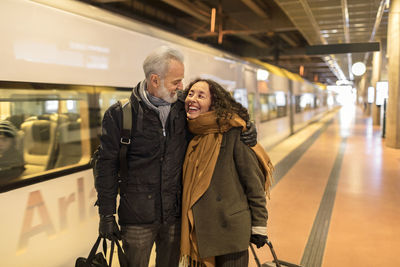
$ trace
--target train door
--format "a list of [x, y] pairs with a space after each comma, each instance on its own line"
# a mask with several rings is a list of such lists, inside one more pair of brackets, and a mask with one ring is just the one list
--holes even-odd
[[256, 92], [257, 94], [257, 74], [255, 69], [247, 67], [245, 67], [244, 70], [244, 88], [246, 89], [247, 95], [247, 107], [250, 117], [251, 120], [256, 121], [256, 125], [258, 123], [259, 117], [258, 119], [256, 115], [257, 113], [257, 100], [256, 102], [257, 97]]

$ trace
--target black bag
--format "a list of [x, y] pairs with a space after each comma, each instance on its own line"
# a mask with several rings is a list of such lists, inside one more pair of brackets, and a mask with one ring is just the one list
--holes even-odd
[[[112, 267], [112, 259], [114, 252], [114, 244], [116, 244], [118, 249], [118, 254], [119, 262], [121, 267], [127, 267], [128, 265], [127, 259], [117, 239], [111, 241], [111, 245], [109, 263], [106, 262], [105, 255], [107, 250], [107, 246], [106, 239], [99, 236], [96, 241], [89, 254], [88, 258], [80, 257], [76, 260], [75, 267]], [[96, 253], [100, 243], [103, 238], [103, 252]]]

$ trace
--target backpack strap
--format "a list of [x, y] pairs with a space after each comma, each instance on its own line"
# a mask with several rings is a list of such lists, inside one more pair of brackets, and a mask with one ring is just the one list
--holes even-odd
[[129, 99], [123, 99], [119, 100], [120, 104], [121, 104], [122, 110], [122, 122], [121, 137], [120, 142], [121, 146], [119, 156], [119, 160], [120, 164], [119, 173], [121, 179], [123, 179], [127, 178], [128, 174], [127, 153], [128, 147], [131, 142], [132, 119], [132, 112], [131, 103]]
[[133, 102], [133, 107], [137, 114], [136, 128], [137, 132], [142, 133], [143, 131], [143, 109], [141, 103], [142, 101], [136, 89], [135, 88], [132, 92], [134, 96], [134, 97], [138, 100]]

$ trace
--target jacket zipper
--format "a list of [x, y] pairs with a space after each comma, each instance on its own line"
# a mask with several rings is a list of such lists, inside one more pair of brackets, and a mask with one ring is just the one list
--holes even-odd
[[[160, 181], [160, 197], [161, 219], [161, 223], [164, 223], [164, 219], [163, 200], [163, 165], [165, 153], [166, 139], [166, 132], [165, 128], [160, 119], [160, 121], [162, 128], [162, 135], [163, 133], [162, 142], [162, 151], [161, 156]], [[167, 120], [168, 122], [168, 117]]]

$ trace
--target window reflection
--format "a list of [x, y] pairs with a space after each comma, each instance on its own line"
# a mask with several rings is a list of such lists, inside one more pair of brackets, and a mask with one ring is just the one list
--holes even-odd
[[[119, 99], [130, 97], [131, 88], [121, 88], [102, 86], [52, 84], [0, 81], [0, 190], [20, 180], [36, 179], [40, 176], [62, 170], [73, 172], [74, 167], [88, 164], [92, 153], [98, 144], [101, 130], [101, 121], [105, 110]], [[9, 128], [13, 130], [5, 130]]]
[[[18, 166], [18, 170], [11, 173], [2, 167], [0, 171], [0, 183], [20, 178], [79, 163], [83, 160], [87, 161], [90, 152], [88, 131], [84, 131], [84, 125], [88, 125], [88, 117], [87, 94], [83, 92], [79, 92], [63, 90], [21, 90], [2, 88], [0, 92], [0, 106], [1, 112], [0, 123], [12, 125], [15, 133], [11, 142], [14, 150], [8, 150], [2, 149], [0, 160], [0, 165]], [[1, 134], [2, 138], [1, 142], [11, 137]]]

